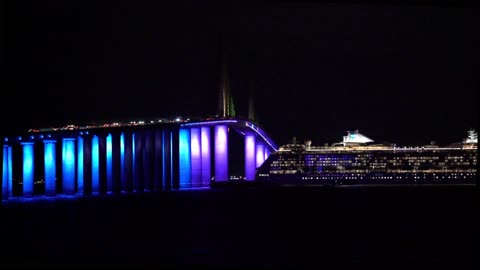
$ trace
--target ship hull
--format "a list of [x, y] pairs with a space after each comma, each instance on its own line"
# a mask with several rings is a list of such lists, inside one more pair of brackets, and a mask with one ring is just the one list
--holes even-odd
[[377, 145], [362, 144], [346, 146], [314, 147], [307, 145], [290, 144], [271, 154], [257, 170], [257, 181], [285, 185], [323, 185], [327, 186], [350, 185], [414, 185], [447, 184], [452, 185], [475, 184], [477, 177], [477, 150], [476, 143], [469, 144], [453, 145], [442, 147], [431, 146], [417, 147], [397, 147], [390, 145], [377, 144]]
[[392, 174], [384, 174], [372, 173], [368, 174], [346, 175], [331, 173], [333, 174], [320, 174], [316, 175], [310, 174], [292, 174], [288, 175], [284, 174], [271, 175], [267, 177], [259, 177], [258, 181], [265, 184], [286, 185], [309, 185], [330, 186], [353, 185], [424, 185], [437, 184], [460, 185], [475, 185], [477, 177], [476, 173], [448, 173], [424, 174], [414, 173]]

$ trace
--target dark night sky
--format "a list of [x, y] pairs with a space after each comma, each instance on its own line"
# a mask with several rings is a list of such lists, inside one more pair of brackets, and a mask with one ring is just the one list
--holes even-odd
[[255, 90], [257, 113], [261, 124], [279, 145], [293, 136], [311, 138], [314, 144], [339, 141], [346, 131], [356, 129], [375, 140], [395, 142], [399, 144], [423, 144], [435, 140], [440, 143], [459, 141], [465, 137], [467, 129], [477, 127], [477, 77], [474, 71], [474, 44], [478, 41], [474, 10], [461, 7], [433, 5], [353, 4], [348, 2], [295, 4], [281, 3], [258, 5], [181, 4], [165, 6], [161, 1], [144, 2], [140, 1], [11, 1], [6, 7], [6, 37], [7, 89], [2, 95], [2, 133], [6, 134], [34, 127], [43, 127], [96, 120], [136, 119], [182, 115], [215, 114], [217, 109], [219, 72], [219, 32], [223, 36], [230, 55], [231, 84], [238, 114], [246, 115], [248, 91], [252, 84]]

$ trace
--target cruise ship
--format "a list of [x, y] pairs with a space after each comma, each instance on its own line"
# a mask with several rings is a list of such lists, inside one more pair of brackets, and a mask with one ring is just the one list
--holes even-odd
[[314, 148], [308, 140], [303, 144], [293, 143], [285, 145], [271, 155], [257, 170], [256, 179], [261, 183], [268, 183], [284, 185], [326, 185], [330, 186], [343, 185], [421, 184], [475, 184], [477, 176], [477, 140], [478, 134], [473, 130], [468, 131], [468, 137], [461, 142], [442, 147], [433, 144], [416, 147], [398, 147], [394, 144], [379, 144], [357, 131], [348, 132], [341, 142]]

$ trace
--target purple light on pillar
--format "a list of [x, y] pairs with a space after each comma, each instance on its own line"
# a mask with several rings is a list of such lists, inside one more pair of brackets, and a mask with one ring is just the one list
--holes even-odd
[[27, 196], [28, 197], [33, 196], [34, 190], [34, 143], [32, 142], [25, 142], [21, 143], [23, 147], [23, 196]]
[[201, 132], [200, 128], [191, 128], [190, 131], [191, 137], [190, 135], [191, 141], [191, 177], [192, 187], [198, 187], [202, 185], [202, 171], [201, 148]]
[[268, 158], [269, 154], [269, 150], [268, 146], [265, 146], [264, 149], [264, 160], [266, 160]]
[[215, 139], [215, 157], [214, 155], [215, 161], [215, 181], [228, 181], [228, 133], [226, 125], [217, 125], [214, 129], [215, 135], [214, 133]]
[[211, 177], [211, 165], [210, 144], [210, 127], [201, 127], [201, 178], [202, 186], [208, 186], [210, 185]]
[[257, 142], [256, 147], [256, 168], [260, 167], [263, 164], [265, 156], [264, 151], [264, 144], [260, 142]]
[[254, 180], [256, 167], [255, 168], [256, 163], [255, 156], [255, 135], [250, 133], [245, 134], [245, 179], [248, 180]]

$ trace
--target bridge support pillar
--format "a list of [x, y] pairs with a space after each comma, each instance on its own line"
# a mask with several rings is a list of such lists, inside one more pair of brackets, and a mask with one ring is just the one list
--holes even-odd
[[270, 150], [267, 145], [266, 147], [265, 145], [264, 150], [264, 161], [269, 157], [270, 153]]
[[99, 137], [96, 135], [94, 135], [91, 142], [91, 172], [92, 194], [97, 195], [99, 194], [100, 190], [100, 167], [99, 146]]
[[143, 147], [144, 149], [143, 140], [143, 132], [139, 131], [136, 131], [133, 135], [133, 155], [134, 165], [133, 172], [134, 170], [133, 177], [133, 190], [136, 192], [143, 192], [144, 190], [143, 165]]
[[12, 154], [12, 147], [8, 145], [4, 145], [3, 148], [3, 157], [2, 178], [2, 199], [7, 199], [12, 196], [13, 179]]
[[45, 190], [45, 195], [50, 196], [56, 196], [56, 140], [44, 140], [44, 168]]
[[210, 143], [211, 139], [210, 134], [210, 127], [201, 127], [201, 180], [202, 186], [209, 186], [211, 181], [211, 164]]
[[162, 191], [165, 186], [164, 180], [165, 182], [164, 169], [164, 150], [163, 134], [162, 130], [154, 130], [154, 151], [153, 156], [154, 161], [153, 170], [154, 168], [153, 175], [153, 191]]
[[63, 138], [62, 143], [62, 179], [63, 193], [71, 195], [75, 193], [75, 138]]
[[143, 165], [144, 173], [143, 171], [144, 179], [144, 189], [150, 191], [154, 190], [153, 189], [153, 162], [154, 156], [153, 158], [154, 151], [152, 131], [150, 130], [146, 130], [144, 134], [144, 160]]
[[84, 140], [82, 136], [78, 136], [77, 139], [77, 193], [79, 194], [83, 194], [84, 192]]
[[133, 184], [132, 186], [133, 180], [133, 161], [134, 163], [133, 156], [133, 134], [130, 132], [125, 132], [123, 135], [123, 148], [124, 150], [122, 166], [122, 190], [127, 192], [131, 192], [133, 188]]
[[250, 133], [246, 133], [245, 136], [245, 179], [248, 180], [254, 180], [255, 176], [256, 163], [255, 156], [255, 146], [256, 144], [255, 139], [255, 135]]
[[99, 147], [99, 193], [102, 194], [106, 194], [107, 192], [107, 187], [109, 179], [107, 177], [107, 172], [108, 174], [107, 168], [108, 164], [107, 163], [107, 135], [103, 134], [99, 134], [101, 135], [98, 135]]
[[105, 139], [105, 147], [106, 167], [106, 192], [108, 193], [112, 193], [113, 191], [113, 181], [114, 183], [113, 174], [113, 141], [112, 143], [113, 138], [112, 134], [108, 134], [106, 138]]
[[228, 169], [228, 127], [225, 125], [218, 125], [214, 127], [215, 147], [215, 154], [214, 158], [215, 162], [215, 181], [220, 182], [227, 181], [229, 180]]
[[180, 187], [180, 174], [179, 176], [180, 168], [180, 154], [178, 150], [179, 149], [180, 139], [180, 134], [179, 129], [180, 128], [176, 127], [171, 130], [170, 131], [170, 142], [171, 164], [170, 162], [171, 170], [171, 174], [172, 188], [175, 189], [179, 189]]
[[173, 155], [172, 151], [173, 147], [172, 136], [172, 131], [167, 129], [162, 131], [163, 135], [163, 145], [164, 149], [163, 150], [163, 165], [164, 187], [167, 191], [173, 188]]
[[191, 187], [202, 187], [202, 168], [201, 145], [201, 128], [190, 128], [191, 138]]
[[265, 147], [263, 143], [261, 142], [257, 142], [256, 145], [256, 168], [260, 167], [263, 163], [265, 159]]
[[85, 195], [90, 194], [91, 194], [92, 190], [92, 137], [90, 136], [84, 135], [86, 136], [83, 136], [83, 171], [83, 181], [79, 182], [77, 192], [82, 193]]
[[23, 148], [23, 196], [28, 197], [32, 197], [34, 193], [34, 143], [32, 142], [22, 142], [21, 144]]
[[[4, 147], [0, 153], [0, 159], [2, 162], [0, 165], [0, 169], [2, 172], [2, 180], [0, 183], [0, 203], [2, 199], [3, 201], [4, 195], [4, 189], [6, 180], [6, 176], [5, 172], [3, 168], [5, 167], [5, 166], [4, 162], [5, 164], [4, 153], [5, 150]], [[3, 137], [2, 140], [3, 142]]]
[[121, 147], [122, 149], [121, 140], [121, 134], [115, 132], [111, 134], [111, 145], [112, 175], [112, 191], [118, 194], [121, 190]]
[[187, 188], [191, 187], [192, 183], [192, 178], [191, 171], [192, 173], [191, 160], [191, 130], [187, 128], [180, 128], [179, 131], [179, 172], [180, 188]]

